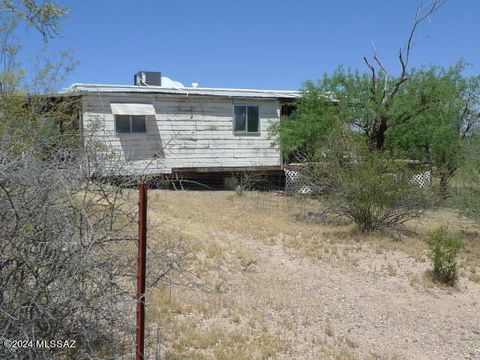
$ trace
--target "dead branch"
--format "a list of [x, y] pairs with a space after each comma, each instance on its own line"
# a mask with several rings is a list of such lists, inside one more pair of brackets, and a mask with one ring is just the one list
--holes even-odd
[[372, 74], [371, 82], [372, 84], [371, 88], [372, 100], [375, 100], [376, 97], [377, 87], [376, 75], [375, 68], [371, 65], [366, 57], [363, 57], [366, 64], [370, 69]]
[[[394, 83], [393, 89], [389, 96], [390, 99], [398, 92], [401, 86], [407, 79], [407, 74], [408, 66], [410, 61], [411, 51], [413, 45], [413, 41], [415, 33], [419, 25], [427, 19], [435, 12], [444, 4], [444, 0], [431, 0], [429, 3], [421, 4], [417, 9], [415, 16], [414, 22], [409, 35], [405, 51], [401, 48], [399, 51], [399, 61], [401, 65], [401, 74], [399, 78], [395, 84]], [[423, 10], [427, 9], [427, 11]]]

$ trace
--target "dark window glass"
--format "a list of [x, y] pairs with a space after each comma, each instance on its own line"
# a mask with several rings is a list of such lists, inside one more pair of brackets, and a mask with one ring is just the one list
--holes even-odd
[[248, 114], [247, 118], [248, 124], [248, 132], [255, 132], [255, 133], [259, 132], [259, 111], [258, 106], [248, 106]]
[[293, 116], [296, 109], [296, 105], [290, 104], [283, 104], [281, 108], [281, 116], [283, 117], [287, 117], [291, 118], [292, 114]]
[[128, 115], [115, 115], [115, 124], [116, 132], [119, 133], [129, 133], [130, 131], [130, 116]]
[[135, 133], [145, 133], [146, 131], [146, 116], [142, 115], [133, 115], [131, 116], [132, 126], [132, 132]]
[[234, 131], [246, 131], [246, 107], [244, 106], [235, 106], [234, 109], [234, 113], [235, 118]]

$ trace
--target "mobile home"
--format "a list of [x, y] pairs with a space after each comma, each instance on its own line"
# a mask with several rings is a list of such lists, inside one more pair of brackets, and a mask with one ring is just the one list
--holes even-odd
[[94, 136], [105, 144], [122, 161], [122, 175], [163, 175], [187, 177], [198, 176], [228, 179], [240, 172], [260, 172], [270, 174], [281, 174], [283, 169], [282, 158], [278, 148], [274, 146], [269, 129], [289, 108], [291, 103], [302, 94], [297, 91], [263, 90], [219, 88], [185, 87], [162, 85], [161, 80], [153, 85], [141, 82], [136, 75], [134, 85], [73, 84], [63, 94], [80, 98], [80, 119], [83, 130], [92, 129]]

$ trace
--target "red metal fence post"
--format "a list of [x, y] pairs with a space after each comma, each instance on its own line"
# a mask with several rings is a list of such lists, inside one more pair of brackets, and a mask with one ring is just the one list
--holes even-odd
[[145, 285], [146, 263], [146, 248], [147, 216], [147, 200], [148, 184], [142, 183], [139, 188], [139, 220], [138, 243], [137, 275], [137, 290], [136, 297], [137, 301], [136, 320], [136, 360], [144, 360], [145, 319]]

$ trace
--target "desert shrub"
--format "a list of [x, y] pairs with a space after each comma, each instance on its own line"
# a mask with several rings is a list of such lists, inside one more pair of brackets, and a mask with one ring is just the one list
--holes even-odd
[[[23, 152], [21, 156], [14, 153], [15, 147], [10, 143], [4, 143], [0, 148], [0, 341], [16, 339], [34, 343], [38, 339], [76, 340], [76, 349], [50, 349], [34, 347], [14, 348], [0, 345], [0, 359], [94, 359], [119, 358], [128, 351], [135, 329], [134, 312], [136, 301], [133, 295], [135, 276], [135, 243], [137, 231], [137, 221], [134, 193], [123, 186], [115, 186], [90, 178], [88, 169], [81, 165], [89, 162], [90, 151], [98, 147], [79, 148], [71, 159], [60, 149], [52, 150], [48, 137], [42, 136], [27, 153], [25, 141], [21, 143]], [[157, 235], [155, 224], [150, 221], [149, 270], [147, 280], [148, 288], [166, 279], [179, 268], [185, 253], [178, 243]], [[46, 158], [38, 149], [40, 140], [49, 151]]]
[[453, 195], [451, 201], [453, 206], [459, 210], [464, 215], [469, 217], [479, 223], [480, 223], [480, 133], [476, 132], [471, 138], [466, 141], [465, 146], [466, 162], [458, 171], [453, 184]]
[[454, 285], [458, 278], [458, 273], [457, 256], [461, 248], [461, 240], [449, 233], [446, 228], [440, 227], [429, 234], [426, 240], [431, 252], [434, 279], [449, 285]]
[[[89, 138], [101, 139], [100, 133], [78, 124], [78, 113], [81, 102], [75, 97], [44, 95], [37, 94], [52, 94], [74, 64], [68, 52], [61, 52], [58, 59], [42, 56], [51, 53], [46, 41], [58, 35], [59, 26], [68, 10], [46, 0], [1, 1], [0, 39], [0, 154], [0, 359], [118, 359], [128, 352], [135, 329], [134, 312], [136, 300], [134, 296], [135, 266], [136, 211], [133, 193], [124, 189], [128, 186], [113, 186], [93, 179], [106, 174], [113, 177], [122, 174], [116, 162], [109, 169], [106, 165], [118, 155], [109, 150], [107, 142], [89, 144]], [[149, 250], [149, 275], [146, 282], [149, 287], [167, 278], [182, 255], [172, 240], [152, 241]], [[23, 62], [19, 57], [23, 34], [29, 27], [38, 30], [44, 40], [41, 53], [34, 55], [31, 72], [21, 66]], [[41, 341], [76, 340], [75, 348], [54, 347]], [[10, 340], [22, 340], [20, 347]], [[106, 124], [102, 117], [98, 124]]]
[[311, 162], [304, 170], [304, 175], [315, 187], [320, 192], [319, 197], [327, 206], [328, 211], [334, 214], [344, 216], [356, 223], [361, 231], [365, 233], [388, 227], [396, 227], [405, 222], [422, 214], [431, 204], [433, 199], [428, 189], [421, 189], [412, 180], [412, 173], [405, 162], [397, 161], [378, 153], [373, 153], [353, 141], [344, 140], [340, 141], [335, 140], [329, 143], [324, 157]]
[[237, 174], [237, 180], [238, 182], [235, 188], [236, 194], [239, 196], [243, 196], [246, 191], [249, 191], [254, 189], [255, 185], [259, 182], [260, 182], [261, 178], [258, 174], [254, 173], [244, 172], [242, 172]]
[[384, 227], [390, 227], [395, 226], [420, 215], [428, 205], [428, 194], [411, 183], [408, 175], [409, 171], [403, 164], [384, 159], [374, 154], [361, 160], [357, 163], [346, 166], [337, 182], [338, 186], [330, 196], [330, 202], [334, 210], [348, 217], [356, 223], [362, 232], [369, 232]]

